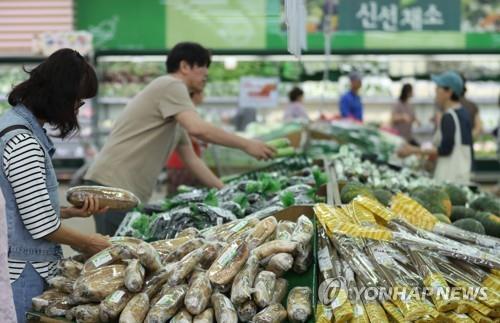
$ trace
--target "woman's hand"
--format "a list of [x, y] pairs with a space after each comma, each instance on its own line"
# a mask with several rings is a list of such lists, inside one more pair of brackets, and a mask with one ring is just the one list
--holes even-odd
[[84, 246], [80, 247], [78, 251], [82, 252], [84, 254], [88, 257], [90, 257], [99, 252], [111, 246], [111, 244], [109, 241], [109, 237], [98, 234], [88, 234], [90, 235], [86, 235], [85, 244]]
[[83, 218], [88, 217], [93, 215], [107, 212], [109, 208], [108, 207], [100, 208], [99, 204], [99, 200], [96, 196], [86, 197], [82, 208], [70, 207], [61, 209], [61, 214], [62, 218], [82, 217]]

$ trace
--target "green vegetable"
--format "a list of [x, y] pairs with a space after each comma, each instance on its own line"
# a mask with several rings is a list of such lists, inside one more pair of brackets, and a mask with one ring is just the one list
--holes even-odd
[[390, 191], [384, 189], [378, 188], [377, 188], [373, 190], [373, 194], [379, 202], [383, 204], [385, 207], [389, 206], [391, 200], [393, 195]]
[[488, 196], [484, 196], [476, 199], [470, 204], [470, 207], [478, 211], [482, 211], [492, 213], [496, 215], [500, 215], [500, 199]]
[[204, 203], [208, 205], [217, 207], [219, 203], [218, 204], [218, 200], [216, 196], [216, 191], [215, 189], [211, 189], [204, 199]]
[[276, 139], [266, 142], [266, 144], [272, 147], [277, 149], [281, 148], [285, 148], [289, 146], [290, 146], [290, 140], [287, 138], [280, 138]]
[[239, 194], [234, 198], [234, 202], [235, 202], [240, 205], [240, 206], [242, 209], [246, 209], [248, 207], [249, 203], [248, 199], [246, 194]]
[[455, 185], [449, 184], [444, 187], [444, 188], [450, 199], [453, 206], [465, 206], [467, 202], [467, 197], [464, 191], [459, 187]]
[[295, 204], [295, 197], [293, 193], [288, 191], [287, 192], [283, 192], [280, 196], [280, 199], [284, 207], [289, 207]]
[[418, 198], [424, 208], [425, 207], [430, 213], [441, 213], [450, 216], [452, 207], [450, 199], [447, 193], [443, 190], [437, 187], [418, 187], [411, 192], [411, 198]]
[[468, 218], [474, 218], [476, 214], [476, 210], [463, 206], [453, 206], [452, 209], [452, 213], [450, 218], [452, 222], [454, 222], [461, 219]]
[[262, 191], [261, 183], [257, 181], [248, 181], [245, 188], [246, 193], [250, 194], [254, 193], [258, 193]]
[[477, 233], [480, 234], [485, 234], [485, 229], [483, 225], [478, 221], [474, 219], [466, 218], [453, 222], [453, 225], [464, 230]]
[[316, 170], [313, 170], [313, 175], [315, 183], [316, 188], [318, 188], [327, 183], [328, 181], [328, 179], [326, 173], [318, 169], [314, 169]]
[[267, 174], [263, 174], [259, 177], [260, 185], [260, 192], [263, 194], [270, 194], [275, 193], [281, 190], [281, 184], [279, 180], [279, 179], [272, 178], [272, 177]]
[[483, 225], [487, 235], [493, 236], [499, 238], [500, 238], [500, 217], [497, 216], [488, 212], [478, 212], [474, 218], [474, 219], [478, 221]]
[[341, 191], [341, 199], [342, 203], [347, 203], [351, 202], [354, 198], [360, 195], [374, 198], [373, 193], [367, 186], [366, 186], [358, 182], [348, 182], [348, 183], [344, 185]]
[[433, 214], [433, 216], [437, 218], [440, 222], [444, 222], [445, 223], [451, 224], [451, 223], [450, 219], [445, 215], [443, 214]]
[[277, 153], [275, 155], [276, 158], [293, 156], [294, 155], [296, 154], [295, 148], [293, 147], [287, 147], [285, 148], [281, 148], [277, 149]]

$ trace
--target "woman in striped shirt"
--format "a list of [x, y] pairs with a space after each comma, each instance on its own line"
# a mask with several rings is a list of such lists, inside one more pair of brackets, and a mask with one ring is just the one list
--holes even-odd
[[0, 116], [0, 151], [2, 155], [2, 162], [0, 166], [0, 186], [5, 199], [8, 236], [8, 254], [9, 276], [12, 288], [18, 322], [25, 322], [25, 313], [31, 306], [31, 298], [42, 293], [46, 285], [46, 279], [51, 277], [62, 254], [60, 244], [66, 244], [87, 255], [92, 255], [110, 245], [107, 239], [100, 235], [84, 235], [61, 224], [61, 218], [89, 216], [106, 210], [100, 210], [97, 199], [92, 198], [87, 200], [81, 209], [71, 208], [60, 208], [58, 196], [58, 185], [51, 159], [55, 150], [52, 142], [43, 128], [44, 124], [48, 124], [57, 129], [63, 138], [78, 129], [77, 115], [83, 99], [95, 96], [97, 89], [97, 79], [94, 71], [81, 55], [70, 49], [62, 49], [53, 54], [29, 73], [29, 79], [15, 86], [7, 99], [13, 108]]

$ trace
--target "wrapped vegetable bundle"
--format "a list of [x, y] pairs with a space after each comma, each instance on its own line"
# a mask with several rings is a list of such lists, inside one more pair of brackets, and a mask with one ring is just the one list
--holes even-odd
[[99, 201], [100, 208], [107, 207], [111, 210], [120, 211], [127, 211], [136, 207], [140, 202], [136, 196], [130, 192], [123, 189], [99, 186], [78, 186], [70, 188], [67, 192], [67, 200], [76, 207], [82, 207], [86, 199], [90, 196], [96, 197]]
[[[282, 322], [287, 318], [292, 322], [306, 322], [313, 314], [311, 289], [306, 287], [296, 287], [288, 294], [288, 281], [284, 278], [299, 256], [298, 249], [307, 250], [312, 243], [312, 222], [303, 218], [291, 227], [289, 240], [277, 240], [278, 224], [274, 216], [263, 220], [251, 219], [241, 220], [202, 232], [188, 229], [172, 240], [149, 243], [131, 238], [115, 238], [112, 246], [79, 266], [67, 261], [65, 266], [72, 269], [66, 275], [73, 277], [76, 271], [82, 269], [75, 281], [63, 276], [55, 280], [53, 285], [62, 289], [66, 286], [73, 287], [64, 292], [53, 289], [33, 299], [33, 306], [54, 316], [65, 316], [69, 319], [84, 322], [201, 322]], [[247, 231], [246, 236], [239, 235], [243, 230]], [[288, 303], [287, 309], [283, 305], [284, 301]], [[254, 248], [249, 250], [248, 244]]]

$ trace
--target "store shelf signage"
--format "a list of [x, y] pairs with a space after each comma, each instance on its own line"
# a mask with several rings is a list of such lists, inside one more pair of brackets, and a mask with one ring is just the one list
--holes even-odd
[[348, 0], [350, 1], [341, 0], [339, 4], [339, 31], [385, 31], [389, 32], [408, 31], [438, 30], [455, 31], [460, 30], [461, 13], [460, 6], [460, 0], [449, 0], [445, 1], [437, 0], [409, 0], [405, 1], [395, 0]]
[[272, 108], [277, 106], [279, 98], [278, 88], [279, 78], [259, 77], [242, 77], [240, 80], [240, 85], [239, 108]]

